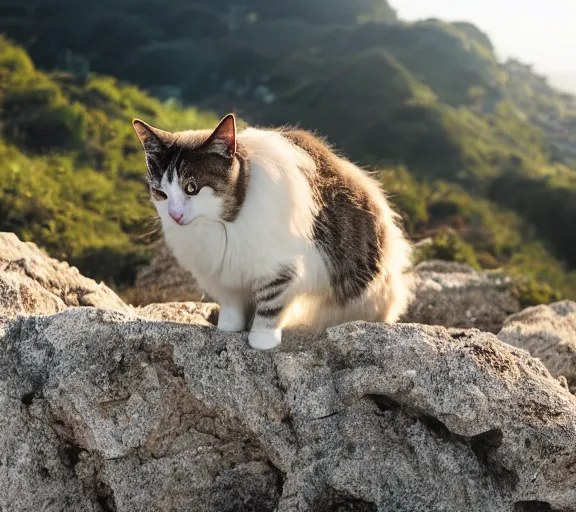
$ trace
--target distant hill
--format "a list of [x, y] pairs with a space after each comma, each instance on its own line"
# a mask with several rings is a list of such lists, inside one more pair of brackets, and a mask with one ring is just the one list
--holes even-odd
[[576, 96], [558, 90], [551, 86], [547, 78], [535, 72], [532, 66], [520, 62], [516, 60], [509, 60], [503, 65], [508, 75], [507, 87], [511, 94], [511, 98], [519, 109], [523, 112], [532, 123], [542, 129], [546, 135], [550, 146], [550, 157], [567, 164], [572, 168], [576, 168]]
[[[573, 97], [554, 90], [522, 63], [498, 63], [489, 38], [472, 24], [431, 20], [415, 23], [398, 22], [393, 8], [384, 0], [300, 1], [286, 2], [215, 0], [172, 0], [169, 5], [160, 0], [121, 0], [85, 4], [72, 0], [0, 0], [0, 30], [27, 47], [36, 65], [52, 74], [38, 73], [51, 92], [16, 94], [16, 110], [11, 107], [13, 83], [6, 85], [2, 109], [9, 113], [36, 103], [47, 104], [51, 125], [65, 128], [44, 130], [22, 117], [14, 127], [9, 117], [4, 128], [5, 141], [26, 158], [44, 159], [47, 152], [62, 154], [70, 169], [87, 168], [115, 184], [142, 171], [136, 156], [122, 154], [120, 138], [102, 139], [109, 122], [129, 140], [129, 117], [135, 112], [166, 126], [198, 126], [210, 118], [188, 109], [183, 115], [174, 104], [189, 104], [221, 114], [233, 109], [249, 122], [263, 125], [296, 124], [319, 131], [357, 162], [385, 170], [381, 176], [406, 215], [412, 237], [436, 236], [435, 254], [534, 276], [563, 290], [564, 295], [576, 295], [576, 282], [569, 272], [576, 267], [576, 246], [572, 241], [576, 215], [576, 186]], [[117, 212], [108, 212], [101, 201], [98, 211], [123, 235], [85, 243], [85, 247], [119, 246], [140, 257], [136, 236], [143, 216], [136, 208], [138, 221], [125, 223]], [[72, 231], [66, 240], [37, 230], [31, 233], [15, 221], [10, 226], [49, 248], [88, 262], [85, 249], [70, 249], [82, 236]], [[154, 100], [128, 86], [118, 86], [117, 79], [135, 83], [160, 100]], [[22, 219], [20, 205], [11, 214]], [[93, 74], [111, 74], [115, 79]]]

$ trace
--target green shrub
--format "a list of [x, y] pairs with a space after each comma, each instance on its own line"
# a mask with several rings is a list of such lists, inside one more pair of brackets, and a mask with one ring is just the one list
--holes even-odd
[[547, 283], [538, 282], [534, 279], [526, 278], [517, 280], [512, 289], [512, 293], [519, 301], [522, 307], [528, 307], [543, 304], [548, 304], [562, 299], [562, 294], [558, 291], [554, 289]]
[[84, 107], [78, 104], [38, 107], [33, 110], [29, 109], [23, 112], [19, 111], [5, 120], [5, 133], [9, 139], [32, 151], [39, 152], [53, 150], [77, 150], [82, 148], [89, 124], [89, 117]]
[[21, 77], [25, 79], [28, 75], [34, 73], [35, 69], [33, 62], [23, 48], [8, 43], [4, 37], [0, 36], [0, 68], [4, 74], [11, 74], [13, 78], [16, 77]]
[[442, 229], [439, 234], [434, 237], [432, 243], [423, 247], [419, 256], [419, 260], [426, 259], [435, 259], [458, 262], [467, 264], [478, 270], [480, 267], [474, 251], [473, 247], [468, 244], [460, 237], [458, 233], [450, 229]]

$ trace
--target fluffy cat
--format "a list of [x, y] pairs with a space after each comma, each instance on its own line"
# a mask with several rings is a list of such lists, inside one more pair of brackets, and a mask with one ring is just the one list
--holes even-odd
[[282, 327], [293, 325], [305, 325], [318, 329], [353, 320], [393, 322], [403, 313], [411, 297], [409, 272], [411, 247], [397, 223], [398, 219], [376, 183], [352, 163], [336, 155], [325, 143], [306, 131], [247, 129], [237, 134], [234, 116], [229, 113], [212, 132], [200, 130], [171, 133], [153, 127], [139, 120], [134, 120], [133, 126], [145, 150], [150, 193], [161, 220], [165, 241], [182, 267], [191, 272], [201, 288], [220, 303], [219, 328], [226, 331], [243, 331], [252, 322], [248, 340], [255, 349], [270, 349], [280, 344]]

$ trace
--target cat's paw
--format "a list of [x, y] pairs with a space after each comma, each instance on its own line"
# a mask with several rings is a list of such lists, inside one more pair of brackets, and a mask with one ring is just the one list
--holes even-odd
[[252, 348], [259, 350], [269, 350], [281, 345], [281, 339], [282, 329], [258, 329], [256, 330], [251, 330], [248, 337], [249, 343]]
[[230, 332], [241, 332], [246, 326], [246, 321], [244, 313], [235, 307], [231, 306], [221, 306], [218, 321], [218, 328], [223, 331]]

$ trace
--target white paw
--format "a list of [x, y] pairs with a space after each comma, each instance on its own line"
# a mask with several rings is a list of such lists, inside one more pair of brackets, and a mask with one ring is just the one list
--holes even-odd
[[280, 329], [261, 329], [250, 331], [248, 338], [251, 347], [258, 350], [270, 350], [280, 345], [282, 330]]
[[230, 332], [241, 332], [246, 326], [245, 316], [244, 316], [243, 312], [236, 308], [231, 306], [221, 306], [219, 314], [218, 324], [218, 328], [223, 331]]

